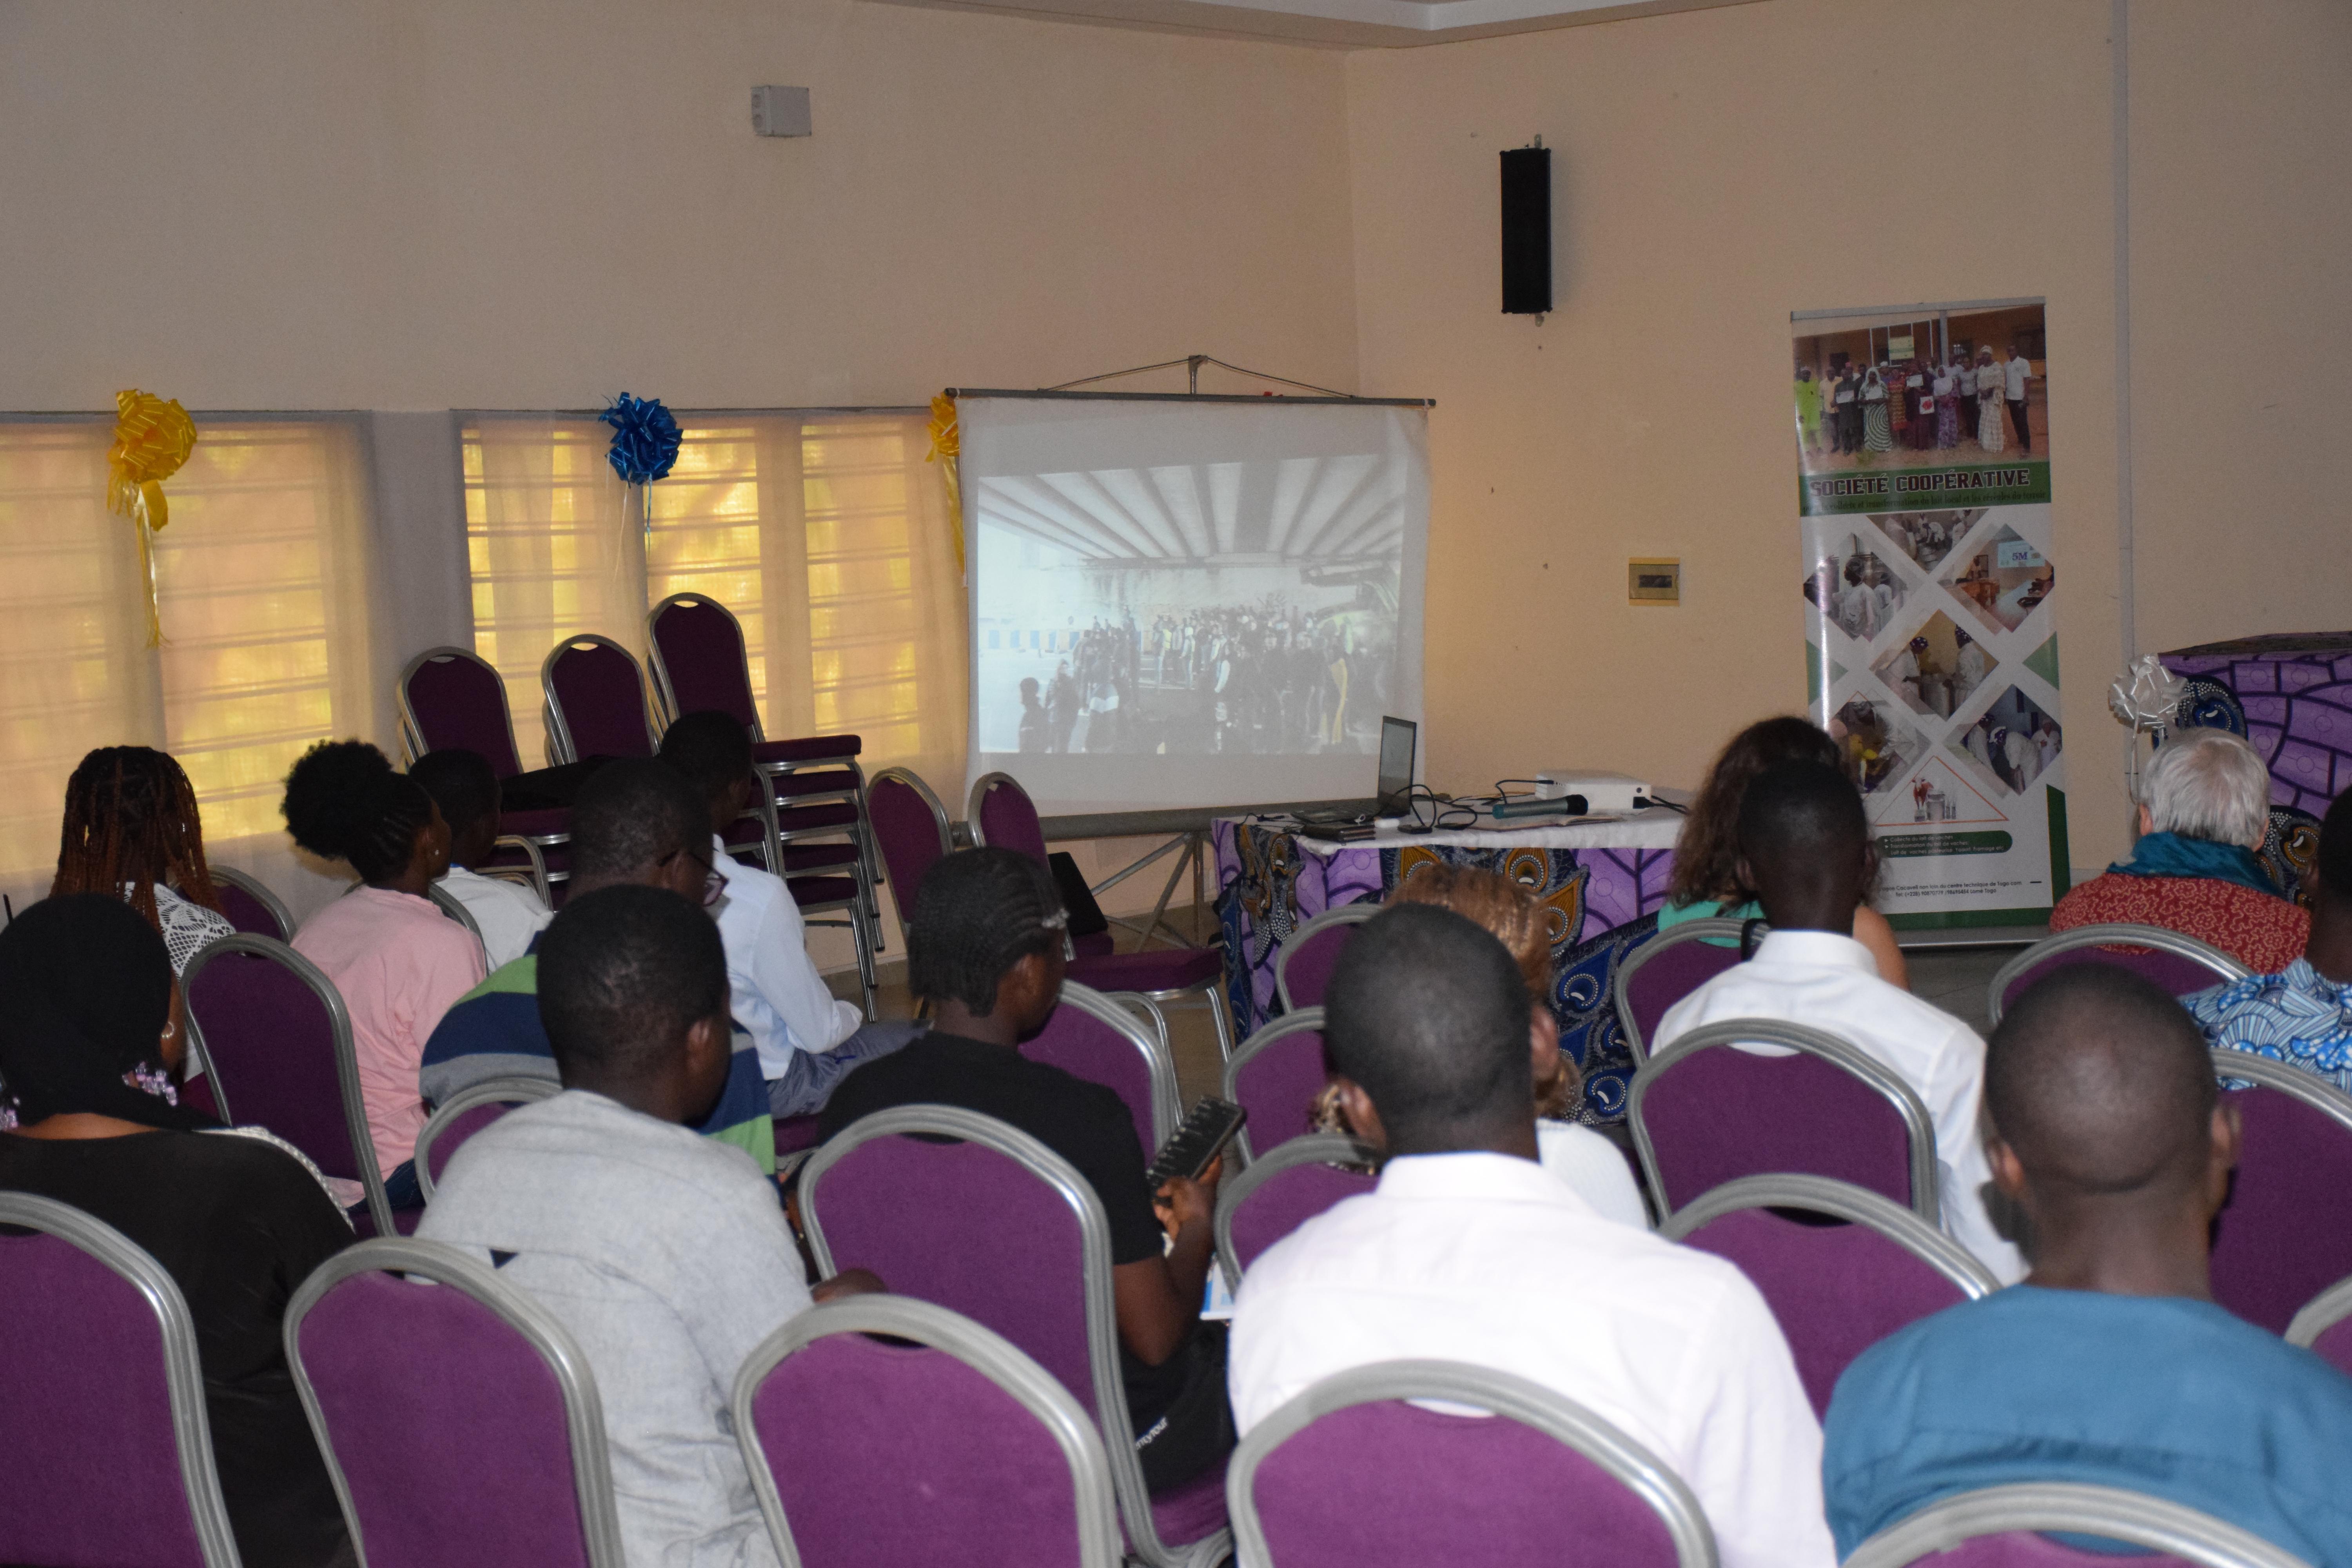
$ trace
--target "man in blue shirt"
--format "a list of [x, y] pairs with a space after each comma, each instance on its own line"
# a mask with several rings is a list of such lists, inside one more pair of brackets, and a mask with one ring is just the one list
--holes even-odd
[[2224, 1199], [2240, 1142], [2235, 1110], [2220, 1102], [2205, 1043], [2186, 1012], [2163, 991], [2117, 967], [2080, 964], [2039, 983], [2005, 1016], [1988, 1046], [1985, 1094], [1994, 1181], [2027, 1215], [2033, 1271], [2022, 1284], [1917, 1322], [1864, 1353], [1840, 1380], [1825, 1424], [1824, 1496], [1839, 1554], [1929, 1504], [1960, 1492], [2007, 1483], [2063, 1481], [2118, 1487], [2170, 1500], [2232, 1522], [2315, 1564], [2352, 1564], [2352, 1495], [2342, 1486], [2346, 1456], [2352, 1455], [2352, 1379], [2211, 1303], [2208, 1270], [2208, 1226]]
[[2265, 1056], [2304, 1068], [2352, 1093], [2352, 789], [2332, 803], [2321, 827], [2312, 878], [2311, 922], [2305, 952], [2279, 973], [2256, 975], [2208, 989], [2184, 999], [2211, 1046]]

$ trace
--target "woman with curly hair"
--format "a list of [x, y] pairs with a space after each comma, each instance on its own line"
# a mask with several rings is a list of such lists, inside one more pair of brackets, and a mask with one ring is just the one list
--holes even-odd
[[58, 868], [49, 896], [100, 892], [122, 898], [163, 936], [175, 975], [205, 946], [236, 931], [220, 907], [205, 854], [198, 805], [192, 784], [175, 759], [164, 752], [139, 745], [93, 749], [82, 759], [67, 785]]
[[427, 1116], [418, 1080], [424, 1047], [448, 1007], [486, 977], [482, 944], [428, 900], [427, 888], [448, 870], [451, 834], [429, 794], [370, 743], [349, 741], [320, 743], [299, 758], [288, 776], [282, 811], [296, 845], [319, 856], [350, 862], [362, 884], [308, 919], [291, 944], [336, 984], [351, 1017], [361, 1084], [377, 1163], [393, 1207], [414, 1207], [422, 1202], [412, 1163], [415, 1138]]
[[[1843, 770], [1845, 760], [1837, 743], [1823, 731], [1804, 719], [1783, 715], [1751, 724], [1732, 740], [1717, 759], [1679, 833], [1667, 902], [1656, 918], [1661, 932], [1686, 921], [1705, 918], [1757, 919], [1763, 913], [1753, 890], [1746, 885], [1737, 838], [1738, 819], [1748, 784], [1769, 767], [1790, 760], [1813, 760]], [[1866, 901], [1857, 908], [1852, 934], [1869, 950], [1883, 981], [1908, 989], [1907, 967], [1890, 925]]]

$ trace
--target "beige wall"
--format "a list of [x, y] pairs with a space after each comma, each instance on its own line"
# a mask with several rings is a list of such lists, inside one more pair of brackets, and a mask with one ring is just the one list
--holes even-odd
[[[593, 407], [624, 388], [683, 407], [919, 403], [945, 384], [1039, 385], [1201, 351], [1343, 387], [1355, 378], [1341, 55], [833, 0], [14, 0], [0, 17], [0, 269], [10, 293], [0, 409], [98, 408], [132, 382], [202, 407]], [[813, 89], [815, 137], [765, 141], [750, 130], [750, 88], [767, 81]]]

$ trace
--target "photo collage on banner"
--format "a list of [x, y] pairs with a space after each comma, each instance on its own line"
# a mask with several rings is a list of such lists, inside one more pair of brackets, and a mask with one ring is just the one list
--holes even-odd
[[1798, 313], [1790, 318], [1811, 714], [1840, 742], [1863, 795], [1882, 862], [1875, 905], [1899, 928], [2038, 923], [2068, 888], [2048, 448], [2047, 356], [2042, 300], [2019, 300]]

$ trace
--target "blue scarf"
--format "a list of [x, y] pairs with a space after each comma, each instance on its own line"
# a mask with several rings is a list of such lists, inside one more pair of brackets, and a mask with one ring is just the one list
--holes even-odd
[[2203, 878], [2229, 882], [2278, 897], [2284, 897], [2255, 855], [2243, 846], [2222, 844], [2167, 832], [2144, 835], [2137, 843], [2131, 859], [2109, 865], [2108, 873], [2144, 877]]

